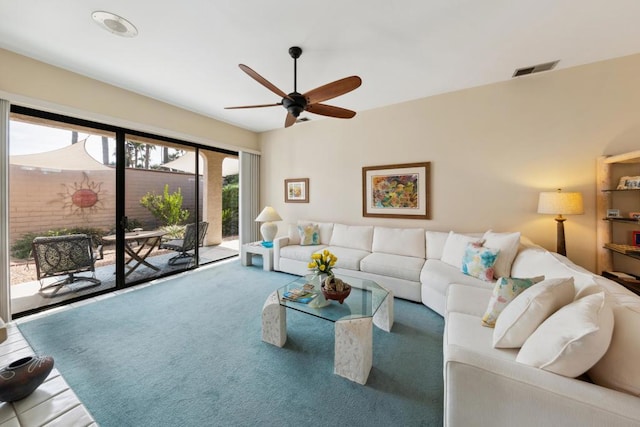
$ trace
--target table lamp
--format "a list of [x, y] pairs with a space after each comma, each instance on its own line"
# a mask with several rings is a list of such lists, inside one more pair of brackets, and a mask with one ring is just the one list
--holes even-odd
[[277, 226], [273, 221], [281, 221], [282, 219], [276, 211], [275, 209], [269, 206], [266, 206], [254, 221], [259, 222], [263, 222], [260, 228], [261, 234], [263, 238], [262, 245], [266, 247], [273, 247], [273, 240], [277, 233]]
[[564, 228], [564, 222], [566, 219], [561, 215], [584, 214], [583, 200], [581, 192], [570, 192], [564, 193], [559, 189], [555, 192], [541, 192], [539, 196], [538, 213], [543, 214], [555, 214], [559, 215], [555, 219], [557, 222], [557, 253], [566, 256], [566, 252]]

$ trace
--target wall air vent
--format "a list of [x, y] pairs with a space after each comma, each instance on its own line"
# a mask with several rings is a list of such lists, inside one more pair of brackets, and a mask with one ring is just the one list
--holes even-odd
[[540, 72], [544, 71], [548, 71], [554, 68], [559, 63], [559, 59], [555, 61], [526, 67], [520, 68], [515, 70], [512, 77], [517, 77], [521, 76]]

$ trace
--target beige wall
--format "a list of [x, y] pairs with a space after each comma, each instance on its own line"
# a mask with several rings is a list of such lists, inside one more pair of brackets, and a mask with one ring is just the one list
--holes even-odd
[[[640, 149], [640, 54], [585, 66], [534, 75], [505, 82], [427, 98], [360, 113], [352, 120], [326, 119], [297, 124], [293, 127], [261, 134], [262, 166], [261, 204], [274, 206], [284, 219], [279, 228], [279, 235], [286, 234], [286, 223], [302, 218], [358, 224], [378, 224], [388, 226], [421, 227], [432, 230], [483, 231], [490, 228], [497, 231], [518, 230], [546, 248], [555, 250], [556, 224], [552, 216], [536, 214], [538, 193], [561, 187], [566, 191], [583, 191], [586, 215], [572, 216], [565, 223], [568, 256], [575, 262], [591, 270], [595, 269], [595, 173], [597, 156]], [[362, 217], [362, 167], [430, 160], [432, 168], [432, 220], [399, 220]], [[310, 204], [284, 203], [283, 179], [310, 177]], [[364, 81], [360, 91], [376, 91]], [[328, 103], [340, 106], [340, 98]]]
[[143, 96], [52, 66], [42, 63], [0, 48], [0, 98], [8, 99], [12, 103], [96, 121], [181, 139], [206, 145], [235, 150], [245, 149], [250, 152], [258, 149], [258, 136], [253, 132], [243, 129]]

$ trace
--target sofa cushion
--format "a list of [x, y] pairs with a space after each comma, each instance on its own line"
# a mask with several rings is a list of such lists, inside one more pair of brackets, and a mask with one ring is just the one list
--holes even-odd
[[307, 263], [311, 261], [311, 255], [316, 252], [326, 247], [327, 246], [322, 245], [308, 246], [292, 245], [288, 245], [280, 248], [280, 257], [300, 261]]
[[614, 325], [614, 319], [611, 307], [607, 301], [604, 291], [579, 299], [561, 308], [542, 323], [525, 342], [518, 354], [516, 361], [528, 365], [573, 378], [580, 376], [590, 368], [605, 354], [610, 342]]
[[319, 230], [320, 244], [327, 245], [330, 243], [331, 238], [334, 225], [333, 223], [319, 222], [315, 221], [303, 220], [299, 220], [296, 224], [301, 225], [309, 224], [309, 223], [318, 225]]
[[[475, 286], [456, 284], [452, 284], [448, 289], [446, 303], [446, 313], [455, 312], [469, 314], [480, 318], [483, 314], [492, 294], [491, 290]], [[492, 340], [489, 337], [489, 342]]]
[[456, 233], [451, 231], [448, 236], [443, 249], [441, 260], [446, 263], [459, 269], [462, 267], [462, 260], [468, 243], [481, 241], [480, 238], [470, 236]]
[[423, 287], [428, 287], [435, 290], [443, 297], [447, 294], [447, 290], [450, 285], [454, 283], [479, 287], [491, 290], [493, 287], [493, 283], [483, 281], [474, 277], [463, 274], [460, 269], [445, 263], [439, 260], [435, 260], [427, 259], [425, 263], [420, 275], [420, 281]]
[[305, 225], [298, 225], [299, 239], [301, 246], [320, 245], [319, 228], [317, 224], [307, 224]]
[[640, 311], [640, 300], [634, 305], [613, 305], [614, 323], [613, 335], [609, 347], [604, 355], [588, 372], [593, 382], [602, 386], [631, 394], [640, 397], [640, 349]]
[[364, 272], [403, 279], [412, 281], [419, 282], [420, 278], [420, 274], [425, 261], [423, 258], [419, 258], [406, 256], [374, 252], [364, 258], [360, 263], [360, 270]]
[[576, 265], [566, 258], [558, 254], [552, 253], [540, 247], [527, 247], [520, 250], [512, 265], [511, 275], [514, 277], [531, 277], [543, 275], [548, 279], [553, 278], [573, 277], [576, 292], [578, 292], [584, 287], [592, 285], [596, 282], [594, 274]]
[[544, 280], [544, 276], [540, 276], [533, 278], [523, 278], [523, 279], [503, 277], [499, 278], [493, 290], [492, 297], [482, 318], [482, 325], [493, 328], [498, 317], [507, 305], [518, 295], [526, 289], [535, 284]]
[[573, 278], [559, 278], [547, 279], [527, 289], [521, 293], [508, 305], [504, 309], [496, 321], [493, 337], [493, 345], [497, 348], [519, 348], [543, 321], [560, 308], [573, 301], [575, 293], [573, 282]]
[[333, 231], [330, 242], [330, 246], [335, 247], [341, 247], [361, 250], [364, 251], [371, 252], [373, 235], [373, 226], [352, 226], [340, 224], [334, 224]]
[[425, 235], [426, 241], [426, 257], [429, 259], [435, 259], [440, 260], [442, 256], [443, 249], [449, 235], [449, 232], [426, 231]]
[[374, 227], [372, 248], [371, 252], [401, 255], [418, 258], [425, 258], [426, 245], [425, 242], [425, 230], [418, 228], [398, 228]]
[[300, 235], [298, 231], [298, 226], [294, 224], [288, 224], [288, 231], [287, 236], [289, 240], [287, 245], [299, 245], [300, 243]]
[[357, 249], [353, 249], [339, 246], [330, 246], [326, 248], [337, 257], [337, 261], [334, 268], [342, 268], [356, 271], [360, 271], [360, 264], [363, 258], [371, 254], [370, 252]]
[[494, 265], [498, 257], [499, 249], [493, 249], [484, 247], [481, 243], [477, 242], [467, 243], [467, 246], [463, 256], [461, 270], [463, 273], [480, 279], [486, 281], [493, 281], [494, 275]]
[[511, 277], [511, 267], [519, 248], [521, 233], [517, 232], [509, 233], [496, 233], [490, 230], [483, 235], [484, 244], [482, 244], [486, 247], [499, 250], [498, 256], [494, 268], [495, 278], [502, 277]]

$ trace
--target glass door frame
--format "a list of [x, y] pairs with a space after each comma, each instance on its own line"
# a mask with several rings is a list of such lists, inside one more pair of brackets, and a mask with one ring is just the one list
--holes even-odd
[[[64, 300], [60, 302], [19, 313], [11, 313], [11, 318], [16, 318], [59, 306], [66, 305], [78, 301], [130, 287], [144, 282], [171, 275], [178, 272], [169, 272], [150, 278], [126, 283], [125, 278], [125, 261], [124, 240], [125, 226], [124, 219], [126, 215], [125, 196], [126, 181], [125, 177], [126, 135], [133, 135], [187, 147], [195, 150], [196, 155], [195, 166], [195, 189], [196, 201], [195, 206], [196, 228], [196, 236], [204, 207], [200, 207], [199, 199], [201, 190], [199, 175], [199, 160], [200, 150], [211, 151], [232, 156], [238, 156], [239, 152], [199, 144], [177, 139], [101, 123], [93, 121], [35, 109], [14, 104], [10, 104], [10, 112], [13, 113], [75, 126], [79, 126], [114, 133], [116, 142], [116, 161], [115, 176], [116, 180], [115, 211], [114, 221], [116, 225], [116, 243], [115, 266], [116, 280], [115, 287]], [[182, 271], [198, 268], [200, 264], [199, 255], [199, 245], [195, 247], [195, 264]], [[10, 282], [6, 286], [11, 287]]]

